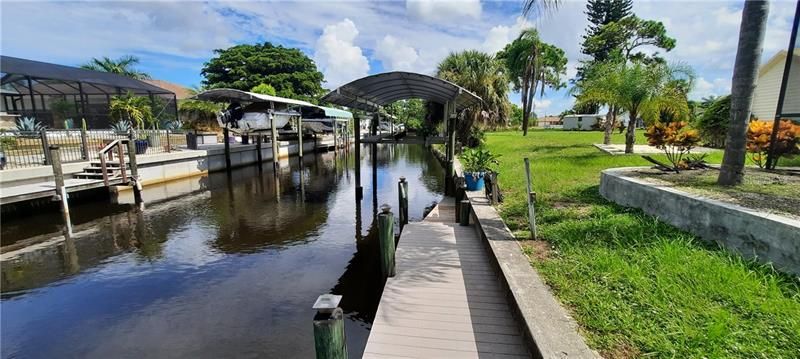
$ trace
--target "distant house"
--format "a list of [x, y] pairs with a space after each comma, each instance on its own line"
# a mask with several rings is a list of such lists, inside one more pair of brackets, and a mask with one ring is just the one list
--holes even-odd
[[182, 85], [177, 84], [162, 80], [150, 79], [146, 79], [142, 81], [157, 87], [173, 92], [178, 100], [186, 99], [192, 96], [192, 93], [190, 89]]
[[603, 120], [604, 116], [599, 114], [576, 114], [564, 116], [563, 121], [563, 130], [591, 130], [599, 124]]
[[561, 118], [557, 116], [544, 116], [544, 117], [537, 119], [537, 126], [541, 128], [551, 128], [555, 126], [557, 126], [561, 124]]
[[[775, 116], [781, 83], [783, 75], [787, 54], [787, 50], [781, 50], [775, 55], [759, 69], [759, 74], [752, 104], [752, 116], [761, 120], [772, 121]], [[795, 52], [793, 56], [790, 75], [784, 100], [783, 113], [787, 113], [800, 114], [800, 53]]]

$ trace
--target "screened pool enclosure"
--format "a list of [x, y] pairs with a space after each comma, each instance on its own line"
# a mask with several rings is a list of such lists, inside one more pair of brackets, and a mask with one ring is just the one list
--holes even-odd
[[86, 120], [88, 129], [108, 129], [113, 121], [109, 116], [109, 105], [113, 96], [131, 94], [148, 97], [152, 105], [153, 114], [161, 124], [177, 120], [177, 108], [176, 95], [172, 92], [141, 81], [120, 75], [0, 55], [0, 93], [2, 97], [0, 112], [4, 115], [2, 127], [13, 127], [16, 120], [21, 117], [33, 117], [49, 129], [80, 128], [82, 119]]

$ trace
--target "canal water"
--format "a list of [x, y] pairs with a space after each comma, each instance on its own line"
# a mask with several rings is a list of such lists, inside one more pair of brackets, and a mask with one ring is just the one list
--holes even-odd
[[2, 358], [131, 358], [154, 357], [207, 358], [236, 357], [313, 358], [312, 304], [319, 294], [342, 294], [347, 341], [350, 357], [361, 357], [383, 288], [378, 259], [377, 229], [374, 218], [382, 203], [397, 204], [397, 180], [404, 175], [410, 183], [410, 221], [421, 220], [425, 207], [441, 199], [444, 171], [426, 148], [412, 145], [378, 145], [373, 156], [369, 144], [361, 149], [362, 201], [355, 201], [354, 151], [305, 155], [302, 167], [296, 157], [284, 162], [279, 170], [273, 172], [271, 163], [236, 170], [230, 175], [217, 173], [144, 188], [145, 208], [134, 205], [129, 191], [119, 196], [121, 204], [95, 203], [73, 207], [74, 230], [72, 236], [63, 236], [58, 212], [2, 221], [2, 296], [0, 303]]

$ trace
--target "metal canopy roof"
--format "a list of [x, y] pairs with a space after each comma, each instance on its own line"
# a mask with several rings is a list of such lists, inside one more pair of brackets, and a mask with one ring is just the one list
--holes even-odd
[[4, 75], [2, 79], [2, 84], [16, 84], [24, 87], [28, 84], [20, 81], [30, 77], [34, 79], [33, 83], [34, 91], [38, 94], [70, 94], [79, 92], [77, 87], [66, 82], [78, 82], [86, 84], [83, 93], [116, 94], [118, 89], [131, 90], [136, 93], [173, 94], [172, 92], [132, 78], [116, 74], [91, 70], [0, 55], [0, 70]]
[[368, 111], [375, 111], [380, 107], [399, 100], [417, 98], [442, 103], [454, 101], [458, 111], [481, 102], [481, 98], [456, 84], [431, 76], [416, 73], [396, 71], [367, 76], [345, 84], [325, 95], [321, 100], [348, 107]]

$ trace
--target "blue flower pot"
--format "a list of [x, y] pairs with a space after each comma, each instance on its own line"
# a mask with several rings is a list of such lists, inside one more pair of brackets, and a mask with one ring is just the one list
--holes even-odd
[[146, 140], [135, 140], [135, 150], [136, 154], [145, 154], [148, 147], [148, 141]]
[[469, 192], [470, 191], [484, 190], [484, 172], [473, 173], [471, 172], [465, 172], [464, 175], [465, 176], [466, 188]]

